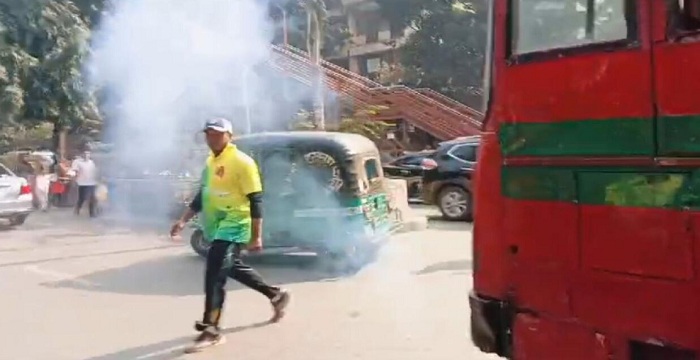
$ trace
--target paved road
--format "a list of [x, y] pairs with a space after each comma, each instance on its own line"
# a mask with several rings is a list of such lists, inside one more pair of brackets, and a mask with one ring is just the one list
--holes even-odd
[[271, 261], [257, 266], [267, 278], [290, 289], [294, 295], [288, 316], [281, 324], [265, 325], [270, 313], [269, 305], [260, 295], [231, 283], [224, 320], [228, 342], [204, 354], [184, 356], [181, 350], [193, 336], [192, 325], [202, 311], [203, 262], [182, 244], [174, 244], [155, 232], [109, 228], [86, 220], [76, 220], [65, 214], [36, 214], [22, 229], [0, 230], [0, 317], [4, 321], [0, 336], [3, 346], [0, 359], [47, 360], [230, 359], [301, 360], [390, 359], [415, 360], [495, 359], [475, 351], [468, 338], [468, 315], [467, 292], [471, 285], [470, 226], [432, 221], [427, 231], [396, 235], [382, 250], [378, 259], [354, 276], [334, 279], [312, 267], [302, 267], [308, 260]]

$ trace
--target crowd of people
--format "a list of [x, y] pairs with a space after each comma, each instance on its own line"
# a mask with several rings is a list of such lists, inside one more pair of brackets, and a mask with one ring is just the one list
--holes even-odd
[[89, 150], [85, 150], [71, 161], [67, 159], [58, 159], [52, 152], [34, 152], [20, 156], [19, 166], [21, 170], [17, 173], [28, 178], [33, 192], [34, 204], [37, 210], [48, 211], [50, 207], [74, 207], [75, 215], [80, 215], [81, 209], [87, 205], [90, 218], [98, 215], [99, 209], [96, 192], [100, 182], [98, 167], [92, 159]]

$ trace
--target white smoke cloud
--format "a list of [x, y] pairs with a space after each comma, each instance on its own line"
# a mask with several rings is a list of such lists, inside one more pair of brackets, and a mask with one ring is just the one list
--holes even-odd
[[[281, 103], [270, 98], [270, 94], [281, 87], [281, 76], [266, 65], [271, 55], [270, 44], [274, 35], [274, 25], [268, 15], [268, 2], [257, 0], [209, 0], [205, 2], [194, 0], [133, 0], [115, 2], [114, 8], [105, 17], [94, 35], [92, 56], [86, 67], [92, 83], [106, 93], [108, 106], [103, 110], [107, 118], [108, 141], [115, 143], [111, 166], [123, 170], [126, 163], [133, 169], [149, 169], [153, 172], [176, 168], [189, 149], [194, 146], [195, 134], [208, 116], [223, 116], [231, 119], [238, 131], [243, 133], [248, 127], [245, 110], [247, 103], [257, 110], [251, 117], [252, 125], [286, 123], [299, 109], [301, 103], [314, 97], [312, 89], [291, 85], [293, 98]], [[149, 199], [154, 202], [169, 199]]]

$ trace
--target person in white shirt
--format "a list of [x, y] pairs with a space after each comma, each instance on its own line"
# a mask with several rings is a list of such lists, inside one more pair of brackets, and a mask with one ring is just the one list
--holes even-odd
[[89, 212], [91, 217], [96, 217], [96, 207], [95, 190], [98, 183], [98, 171], [89, 151], [84, 151], [81, 157], [76, 158], [72, 163], [71, 174], [73, 176], [78, 187], [78, 198], [74, 214], [79, 215], [81, 209], [85, 201], [88, 200]]
[[34, 193], [36, 199], [37, 205], [40, 210], [45, 212], [48, 211], [49, 204], [50, 200], [49, 198], [50, 186], [52, 181], [55, 175], [51, 173], [49, 165], [40, 162], [37, 167], [35, 174], [33, 185]]

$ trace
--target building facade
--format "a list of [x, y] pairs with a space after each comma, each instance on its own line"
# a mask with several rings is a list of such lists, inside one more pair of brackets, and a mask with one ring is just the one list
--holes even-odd
[[405, 42], [411, 33], [412, 29], [394, 24], [382, 17], [378, 3], [373, 0], [338, 0], [336, 1], [328, 1], [328, 13], [329, 17], [341, 18], [347, 22], [348, 30], [351, 36], [346, 45], [335, 54], [327, 56], [327, 60], [362, 75], [377, 81], [381, 69], [390, 67], [398, 63], [398, 50]]

